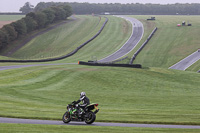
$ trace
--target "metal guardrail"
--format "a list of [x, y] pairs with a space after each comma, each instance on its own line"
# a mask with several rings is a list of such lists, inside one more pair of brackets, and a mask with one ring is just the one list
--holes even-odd
[[147, 39], [142, 45], [135, 53], [131, 59], [129, 64], [133, 64], [133, 60], [134, 61], [136, 57], [146, 45], [152, 37], [157, 30], [158, 29], [156, 26], [155, 28], [152, 32]]
[[64, 59], [73, 55], [79, 51], [80, 49], [93, 40], [102, 32], [106, 25], [108, 21], [108, 18], [106, 17], [104, 15], [104, 19], [105, 17], [106, 19], [100, 30], [90, 39], [84, 43], [82, 44], [74, 50], [66, 55], [60, 57], [54, 58], [45, 59], [33, 60], [0, 60], [0, 62], [14, 62], [23, 63], [38, 62], [46, 62], [59, 60]]

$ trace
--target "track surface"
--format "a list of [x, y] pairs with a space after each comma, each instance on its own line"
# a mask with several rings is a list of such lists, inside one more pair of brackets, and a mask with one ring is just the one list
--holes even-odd
[[132, 29], [132, 34], [128, 41], [122, 46], [119, 50], [112, 54], [107, 57], [100, 60], [97, 62], [111, 62], [120, 58], [132, 51], [135, 47], [140, 41], [142, 38], [144, 31], [143, 24], [138, 20], [134, 18], [130, 17], [122, 16], [117, 16], [123, 18], [131, 22], [133, 28]]
[[46, 66], [59, 65], [73, 64], [78, 64], [76, 63], [61, 63], [57, 64], [39, 64], [25, 65], [21, 65], [7, 66], [0, 66], [0, 71], [5, 70], [11, 69], [22, 68], [36, 66]]
[[184, 59], [174, 65], [169, 68], [170, 69], [185, 70], [200, 59], [200, 52], [197, 51], [195, 52]]
[[133, 124], [117, 123], [106, 123], [94, 122], [93, 124], [89, 125], [88, 125], [83, 122], [70, 122], [69, 124], [65, 124], [61, 121], [57, 121], [43, 120], [38, 120], [24, 119], [8, 118], [1, 118], [0, 116], [0, 123], [10, 123], [27, 124], [37, 124], [54, 125], [69, 125], [73, 126], [71, 125], [80, 126], [107, 126], [124, 127], [143, 127], [148, 128], [146, 127], [151, 128], [173, 128], [190, 129], [200, 129], [200, 126], [196, 126], [182, 125], [167, 125], [151, 124]]

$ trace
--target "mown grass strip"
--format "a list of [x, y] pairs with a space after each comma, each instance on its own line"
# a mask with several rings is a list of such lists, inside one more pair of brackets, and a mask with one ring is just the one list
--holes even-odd
[[181, 133], [189, 133], [187, 132], [194, 133], [198, 133], [200, 130], [198, 129], [171, 129], [153, 128], [143, 128], [125, 127], [106, 127], [88, 126], [76, 126], [58, 125], [40, 125], [22, 124], [0, 124], [1, 128], [0, 131], [5, 133], [18, 132], [29, 132], [33, 131], [39, 133], [50, 133], [48, 132], [55, 133], [60, 132], [65, 133], [69, 133], [67, 132], [74, 133], [80, 132], [85, 133], [101, 132], [108, 133], [125, 133], [123, 132], [130, 133], [142, 133], [146, 132], [151, 133]]

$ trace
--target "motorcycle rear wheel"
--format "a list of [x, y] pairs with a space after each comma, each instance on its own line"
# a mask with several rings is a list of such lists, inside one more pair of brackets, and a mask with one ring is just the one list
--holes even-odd
[[72, 120], [71, 119], [69, 111], [66, 111], [63, 116], [62, 119], [64, 123], [68, 123]]
[[87, 116], [88, 116], [85, 120], [86, 125], [87, 124], [91, 124], [95, 121], [96, 117], [95, 113], [90, 111], [91, 112], [88, 112]]

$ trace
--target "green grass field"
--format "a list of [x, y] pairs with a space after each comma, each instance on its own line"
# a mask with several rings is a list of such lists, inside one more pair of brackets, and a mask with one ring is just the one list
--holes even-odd
[[15, 21], [20, 19], [24, 17], [24, 15], [0, 15], [0, 21]]
[[200, 70], [199, 63], [200, 65], [200, 60], [198, 61], [192, 65], [192, 66], [187, 69], [187, 71], [195, 71], [196, 72]]
[[104, 127], [86, 126], [67, 126], [45, 125], [36, 125], [18, 124], [0, 124], [1, 125], [0, 132], [7, 133], [11, 133], [16, 132], [14, 133], [28, 132], [47, 133], [56, 133], [60, 132], [65, 133], [75, 133], [79, 132], [84, 133], [106, 133], [112, 133], [110, 132], [117, 133], [125, 133], [123, 132], [130, 133], [189, 133], [199, 133], [200, 130], [198, 129], [170, 129], [152, 128], [135, 128], [125, 127], [127, 128], [119, 127]]
[[[170, 70], [167, 68], [193, 52], [198, 48], [198, 39], [197, 35], [199, 29], [198, 25], [200, 20], [199, 16], [156, 16], [157, 21], [151, 22], [144, 20], [150, 16], [133, 16], [143, 22], [145, 29], [143, 41], [146, 39], [156, 25], [159, 29], [149, 43], [139, 55], [134, 63], [141, 63], [144, 67], [143, 69], [102, 67], [94, 67], [77, 65], [43, 66], [0, 71], [0, 116], [7, 117], [46, 119], [61, 120], [63, 114], [66, 110], [66, 105], [75, 100], [78, 100], [80, 91], [85, 91], [92, 102], [99, 103], [100, 112], [97, 115], [97, 121], [114, 122], [147, 123], [172, 124], [183, 124], [200, 125], [200, 109], [199, 105], [200, 99], [200, 81], [199, 83], [200, 75], [191, 71], [198, 71], [200, 62], [195, 63], [186, 71]], [[128, 38], [131, 32], [131, 24], [122, 19], [110, 16], [109, 21], [105, 29], [100, 36], [80, 50], [77, 54], [69, 58], [52, 63], [75, 62], [79, 60], [88, 61], [94, 56], [98, 59], [102, 58], [119, 49]], [[24, 132], [35, 129], [38, 132], [55, 132], [59, 130], [61, 132], [70, 131], [70, 132], [82, 130], [90, 132], [122, 132], [182, 132], [199, 132], [199, 130], [165, 129], [135, 128], [105, 127], [86, 127], [34, 125], [12, 124], [0, 124], [3, 128], [0, 129], [5, 132], [13, 132], [13, 130], [20, 132]], [[80, 16], [81, 24], [88, 22], [94, 27], [98, 23], [98, 19], [93, 19], [89, 16]], [[180, 23], [184, 20], [189, 21], [194, 25], [191, 27], [176, 27], [176, 23]], [[79, 33], [79, 42], [83, 41], [91, 36], [94, 32], [90, 34], [86, 35]], [[36, 48], [28, 45], [20, 50], [32, 47], [32, 51], [25, 53], [32, 58]], [[67, 34], [69, 31], [64, 30], [64, 26], [59, 30], [53, 31]], [[65, 43], [60, 43], [56, 48], [65, 49]], [[78, 21], [67, 28], [78, 28]], [[0, 66], [15, 65], [15, 63], [0, 63]], [[54, 38], [51, 32], [46, 37], [47, 38]], [[26, 51], [15, 55], [19, 58]], [[43, 41], [38, 37], [32, 41]], [[76, 38], [70, 37], [72, 41], [76, 42]], [[45, 57], [49, 57], [49, 52], [47, 50]], [[134, 51], [129, 54], [129, 58], [133, 55]], [[53, 47], [47, 44], [43, 47]], [[80, 32], [72, 30], [77, 34]], [[141, 41], [137, 48], [143, 43]], [[59, 42], [59, 38], [54, 40]], [[36, 57], [39, 58], [39, 52]], [[62, 50], [59, 54], [63, 54]], [[6, 127], [14, 127], [12, 128], [4, 128]], [[64, 39], [64, 36], [59, 36]]]
[[0, 72], [0, 116], [9, 117], [34, 118], [45, 119], [53, 119], [60, 120], [66, 109], [66, 105], [72, 101], [78, 100], [80, 91], [85, 91], [90, 98], [92, 102], [97, 102], [101, 110], [97, 116], [97, 121], [102, 121], [148, 123], [193, 124], [200, 124], [200, 109], [198, 105], [200, 101], [199, 96], [200, 83], [199, 82], [200, 75], [195, 73], [157, 68], [142, 69], [124, 68], [94, 67], [75, 65], [64, 65], [62, 66], [44, 66], [1, 71]]
[[[198, 33], [200, 33], [200, 16], [155, 16], [157, 20], [150, 23], [155, 23], [155, 26], [158, 27], [158, 30], [152, 39], [144, 49], [139, 55], [136, 60], [135, 63], [140, 63], [144, 65], [144, 66], [153, 67], [160, 67], [167, 68], [173, 65], [182, 59], [186, 57], [196, 51], [199, 47], [200, 38], [198, 37]], [[196, 62], [195, 66], [190, 66], [192, 67], [188, 70], [195, 71], [195, 72], [200, 69], [200, 64]], [[186, 23], [190, 23], [193, 25], [190, 27], [187, 26], [183, 27], [177, 27], [177, 24], [181, 24], [183, 22], [181, 21], [185, 21]], [[139, 19], [145, 21], [150, 16], [132, 16]]]

